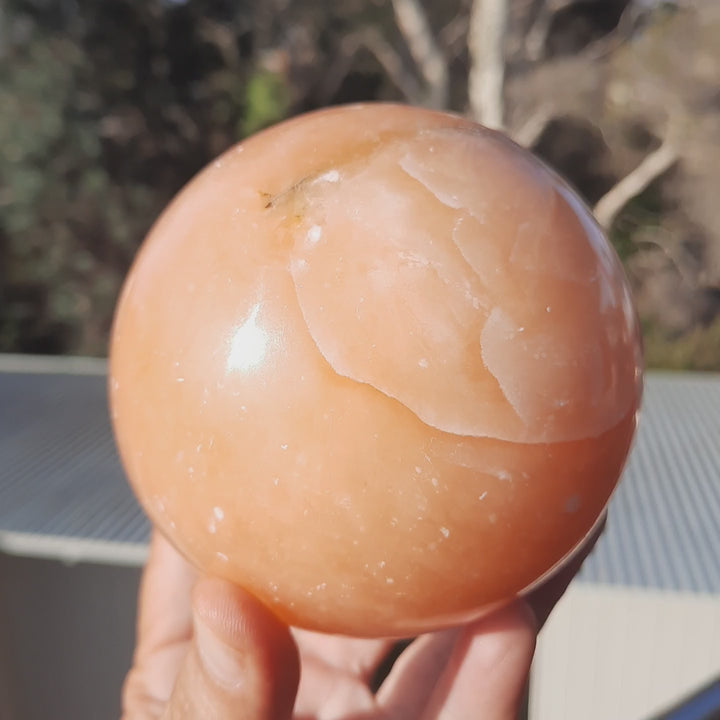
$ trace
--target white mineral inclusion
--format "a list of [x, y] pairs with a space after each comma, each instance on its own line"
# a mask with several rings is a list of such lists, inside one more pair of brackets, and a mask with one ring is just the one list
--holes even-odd
[[227, 361], [227, 370], [245, 372], [261, 365], [268, 349], [268, 335], [257, 322], [258, 315], [260, 311], [260, 304], [255, 304], [248, 318], [234, 332], [231, 339], [231, 346]]
[[342, 167], [342, 182], [316, 180], [302, 188], [300, 224], [295, 228], [290, 267], [303, 317], [320, 352], [338, 374], [368, 384], [405, 405], [426, 424], [452, 434], [534, 443], [568, 441], [597, 436], [622, 421], [635, 399], [634, 319], [627, 316], [626, 287], [618, 280], [619, 266], [583, 207], [551, 173], [495, 134], [465, 133], [466, 143], [454, 131], [436, 130], [383, 145], [367, 160]]
[[322, 236], [322, 228], [318, 225], [313, 225], [310, 229], [307, 234], [307, 238], [310, 243], [315, 243], [319, 242]]
[[320, 175], [314, 182], [324, 182], [335, 183], [339, 181], [341, 176], [337, 169], [332, 169]]

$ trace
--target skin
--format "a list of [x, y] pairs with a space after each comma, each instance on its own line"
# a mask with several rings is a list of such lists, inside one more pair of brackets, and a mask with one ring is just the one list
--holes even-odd
[[155, 533], [141, 588], [137, 646], [133, 663], [124, 687], [122, 720], [186, 720], [206, 718], [217, 720], [459, 720], [474, 718], [489, 720], [516, 720], [522, 705], [538, 632], [602, 532], [602, 523], [569, 564], [523, 599], [519, 599], [470, 625], [418, 637], [403, 651], [376, 693], [371, 688], [376, 672], [396, 644], [391, 640], [364, 640], [325, 635], [288, 628], [251, 595], [224, 580], [201, 577], [159, 533]]

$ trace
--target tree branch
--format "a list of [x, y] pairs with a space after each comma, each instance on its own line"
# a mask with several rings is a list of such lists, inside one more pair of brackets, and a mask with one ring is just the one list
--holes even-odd
[[540, 5], [538, 13], [533, 23], [527, 32], [524, 45], [527, 58], [532, 61], [538, 61], [544, 56], [546, 48], [546, 44], [553, 19], [558, 12], [574, 4], [577, 0], [544, 0]]
[[[659, 252], [665, 259], [685, 284], [691, 287], [697, 287], [699, 279], [689, 270], [687, 261], [682, 258], [682, 250], [669, 241], [662, 237], [669, 234], [657, 228], [653, 228], [653, 233], [646, 232], [641, 235], [640, 239], [635, 241], [636, 246], [641, 250], [645, 245], [655, 250], [646, 250], [644, 254], [652, 256]], [[634, 260], [635, 266], [642, 262], [643, 258], [643, 254], [639, 254], [639, 258]], [[647, 258], [644, 264], [648, 264]], [[650, 269], [651, 273], [656, 270]]]
[[321, 93], [322, 104], [327, 103], [338, 89], [351, 70], [357, 53], [363, 48], [369, 51], [383, 68], [387, 76], [409, 102], [419, 104], [422, 100], [422, 91], [419, 83], [412, 73], [406, 68], [402, 58], [386, 40], [374, 28], [366, 28], [343, 38], [340, 44], [340, 51], [333, 61], [325, 78]]
[[445, 57], [451, 59], [455, 57], [461, 52], [467, 41], [468, 21], [468, 17], [464, 12], [457, 15], [442, 28], [439, 33], [439, 41], [444, 50]]
[[409, 51], [428, 87], [427, 104], [434, 108], [443, 108], [447, 106], [449, 95], [449, 74], [446, 59], [436, 42], [433, 36], [427, 16], [419, 0], [392, 0], [393, 7], [398, 27], [408, 45]]
[[476, 120], [491, 128], [502, 129], [504, 112], [503, 91], [505, 66], [504, 43], [507, 23], [508, 9], [507, 0], [474, 0], [471, 11], [468, 47], [471, 59], [468, 91], [471, 113]]
[[234, 29], [222, 23], [206, 18], [202, 18], [198, 27], [198, 33], [203, 40], [216, 46], [227, 66], [234, 69], [239, 67], [241, 63], [240, 54], [238, 50], [236, 37]]
[[618, 215], [629, 201], [641, 193], [656, 179], [661, 176], [674, 165], [678, 158], [677, 152], [671, 142], [666, 139], [662, 145], [648, 155], [636, 168], [623, 178], [604, 195], [596, 204], [594, 210], [595, 217], [604, 228], [609, 229]]
[[378, 32], [369, 29], [360, 35], [360, 43], [372, 53], [386, 72], [389, 78], [410, 102], [417, 103], [421, 102], [422, 96], [422, 90], [417, 80], [407, 69], [401, 57], [394, 49]]
[[527, 148], [532, 148], [540, 138], [547, 127], [556, 116], [547, 105], [541, 105], [524, 123], [515, 130], [509, 133], [513, 140], [520, 145]]

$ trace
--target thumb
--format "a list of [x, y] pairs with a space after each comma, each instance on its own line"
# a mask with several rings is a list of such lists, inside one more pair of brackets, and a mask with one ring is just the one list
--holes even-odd
[[193, 620], [194, 634], [190, 650], [181, 668], [171, 698], [163, 716], [163, 720], [193, 720], [204, 718], [219, 720], [287, 720], [291, 717], [299, 680], [299, 658], [297, 648], [288, 628], [251, 595], [227, 582], [216, 579], [202, 579], [193, 591]]

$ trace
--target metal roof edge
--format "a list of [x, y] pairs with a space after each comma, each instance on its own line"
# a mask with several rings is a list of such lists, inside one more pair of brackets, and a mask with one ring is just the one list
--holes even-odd
[[716, 371], [694, 370], [671, 369], [655, 368], [649, 368], [644, 371], [644, 375], [656, 378], [670, 379], [679, 378], [695, 380], [720, 381], [720, 372]]
[[0, 353], [0, 372], [6, 373], [41, 374], [97, 375], [107, 374], [107, 360], [103, 358], [80, 356], [67, 356], [8, 354]]
[[71, 538], [60, 536], [10, 531], [0, 531], [0, 551], [6, 554], [20, 557], [57, 560], [68, 564], [89, 563], [119, 566], [141, 567], [145, 564], [148, 554], [148, 545], [144, 543], [126, 543], [86, 538]]

